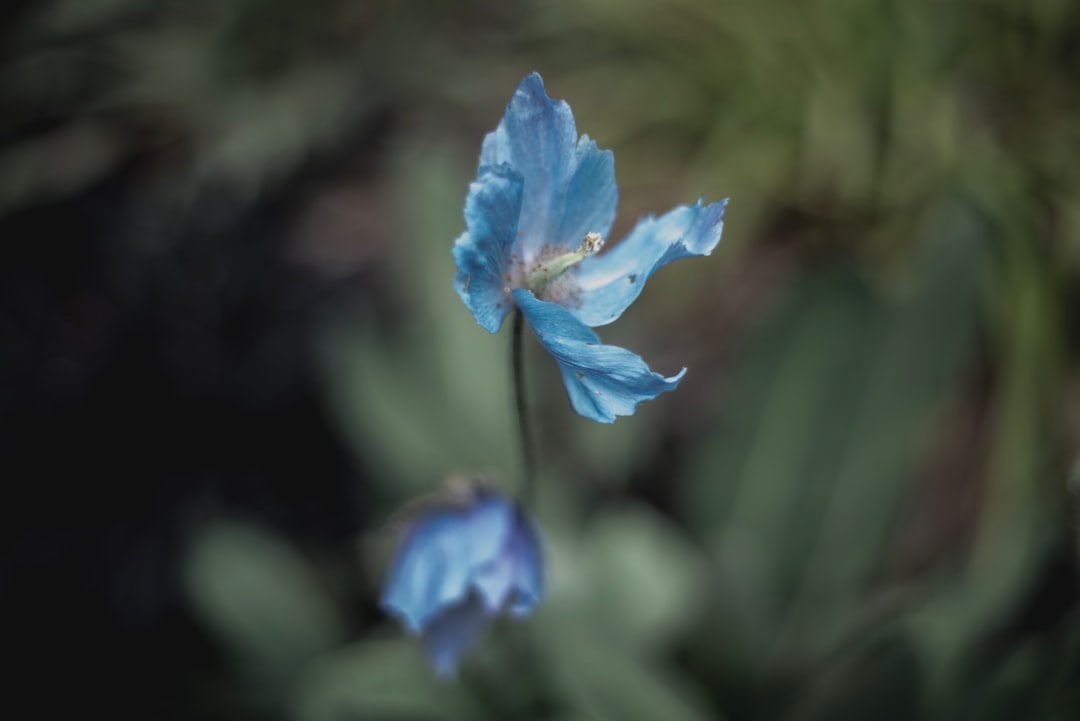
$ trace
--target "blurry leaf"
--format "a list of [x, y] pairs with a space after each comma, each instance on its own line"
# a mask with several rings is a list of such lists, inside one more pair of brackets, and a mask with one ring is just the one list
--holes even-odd
[[592, 568], [584, 582], [590, 584], [596, 604], [594, 610], [598, 623], [607, 625], [627, 643], [641, 643], [651, 647], [671, 639], [696, 611], [695, 605], [703, 598], [702, 587], [706, 573], [703, 555], [682, 536], [674, 525], [642, 506], [625, 506], [608, 509], [590, 524], [584, 550]]
[[447, 474], [469, 467], [457, 465], [456, 448], [468, 449], [467, 440], [457, 433], [462, 424], [451, 423], [449, 412], [441, 398], [437, 384], [424, 374], [423, 359], [403, 357], [374, 332], [340, 328], [327, 338], [324, 353], [329, 381], [329, 400], [341, 423], [344, 434], [354, 448], [374, 470], [373, 477], [393, 497], [402, 498], [433, 490]]
[[579, 627], [589, 628], [598, 637], [602, 635], [628, 648], [656, 651], [671, 641], [696, 613], [703, 598], [707, 572], [703, 554], [680, 535], [676, 527], [643, 506], [622, 505], [605, 511], [590, 523], [584, 536], [576, 541], [568, 540], [553, 528], [546, 529], [550, 574], [548, 600], [539, 623], [550, 627], [553, 636], [574, 635]]
[[1041, 566], [1046, 553], [1063, 533], [1064, 516], [1055, 512], [1061, 480], [1057, 467], [1049, 463], [1051, 430], [1047, 423], [1049, 403], [1054, 401], [1059, 379], [1061, 350], [1057, 333], [1059, 319], [1042, 254], [1034, 251], [1027, 241], [1034, 222], [1022, 186], [999, 175], [996, 185], [984, 201], [989, 212], [1008, 214], [996, 227], [1004, 255], [998, 269], [999, 281], [990, 299], [997, 333], [999, 374], [994, 400], [986, 483], [969, 562], [910, 618], [934, 683], [933, 694], [946, 695], [968, 656], [978, 658], [977, 641], [990, 633], [1026, 591]]
[[776, 316], [751, 344], [734, 385], [737, 389], [726, 414], [728, 420], [703, 442], [695, 463], [691, 462], [685, 503], [686, 515], [703, 533], [723, 528], [723, 542], [741, 549], [741, 556], [759, 562], [761, 571], [743, 570], [762, 577], [767, 595], [757, 603], [776, 608], [781, 599], [789, 599], [805, 566], [806, 557], [835, 479], [835, 464], [843, 452], [859, 398], [860, 384], [866, 376], [866, 356], [879, 341], [881, 306], [857, 276], [841, 268], [809, 277], [793, 291]]
[[719, 721], [720, 717], [707, 706], [700, 691], [689, 680], [675, 671], [641, 659], [619, 644], [582, 629], [572, 637], [562, 638], [550, 651], [559, 661], [557, 668], [572, 707], [581, 711], [585, 717], [601, 721]]
[[879, 566], [916, 460], [922, 435], [973, 340], [981, 248], [978, 224], [964, 207], [954, 203], [929, 216], [922, 232], [924, 256], [903, 299], [887, 304], [852, 269], [839, 266], [807, 276], [748, 348], [725, 421], [702, 445], [691, 468], [684, 508], [688, 518], [704, 533], [721, 531], [722, 544], [735, 544], [744, 559], [756, 562], [761, 569], [743, 571], [766, 580], [758, 604], [791, 613], [780, 634], [800, 646], [802, 634], [824, 643], [854, 619], [851, 609]]
[[52, 34], [86, 32], [105, 27], [122, 19], [127, 15], [143, 10], [151, 3], [146, 0], [97, 0], [93, 2], [84, 2], [80, 0], [59, 0], [55, 3], [51, 3], [39, 19], [40, 28]]
[[857, 89], [847, 83], [838, 86], [835, 82], [817, 86], [809, 99], [805, 113], [803, 146], [805, 171], [802, 175], [803, 190], [806, 198], [820, 196], [826, 190], [846, 204], [854, 206], [869, 199], [870, 194], [874, 193], [875, 149], [874, 129], [866, 112], [852, 96]]
[[292, 706], [292, 717], [298, 721], [338, 721], [351, 718], [420, 721], [429, 719], [451, 721], [474, 721], [481, 716], [461, 684], [454, 680], [437, 680], [423, 655], [422, 647], [411, 638], [391, 641], [368, 641], [351, 645], [323, 658], [306, 672], [300, 681]]
[[347, 65], [314, 65], [295, 68], [272, 84], [261, 86], [251, 83], [242, 88], [224, 88], [205, 110], [210, 112], [198, 119], [206, 125], [198, 130], [205, 136], [197, 173], [211, 179], [223, 178], [237, 187], [250, 193], [259, 190], [260, 184], [275, 180], [294, 170], [316, 149], [335, 139], [346, 122], [357, 115], [364, 93], [357, 91], [355, 78]]
[[924, 250], [909, 297], [904, 299], [883, 324], [885, 332], [876, 348], [868, 349], [866, 382], [857, 389], [858, 404], [846, 442], [845, 452], [835, 470], [835, 485], [804, 571], [800, 602], [808, 620], [822, 604], [836, 608], [861, 588], [880, 564], [897, 513], [910, 480], [925, 429], [933, 413], [970, 351], [975, 335], [983, 255], [986, 251], [986, 225], [963, 203], [953, 200], [931, 211], [921, 229]]
[[87, 122], [71, 124], [49, 134], [0, 150], [0, 213], [34, 202], [53, 200], [78, 190], [88, 184], [98, 180], [118, 162], [125, 151], [116, 137], [106, 127]]
[[809, 681], [785, 718], [791, 721], [804, 721], [842, 719], [874, 719], [878, 721], [907, 721], [920, 716], [920, 671], [917, 656], [906, 638], [891, 633], [884, 637], [873, 639], [839, 658], [819, 665], [812, 671]]
[[[570, 432], [575, 453], [567, 458], [566, 468], [561, 470], [563, 478], [580, 479], [592, 486], [622, 488], [631, 482], [646, 460], [655, 455], [660, 437], [659, 427], [666, 411], [662, 402], [641, 404], [633, 416], [619, 419], [614, 424], [599, 424], [578, 416], [571, 408], [560, 379], [552, 374], [548, 379], [550, 404], [560, 406], [560, 413], [547, 416], [561, 420], [563, 429]], [[609, 339], [605, 337], [604, 342], [614, 345], [621, 344], [613, 337]], [[548, 358], [537, 355], [538, 362], [549, 362]], [[555, 429], [541, 428], [551, 434]], [[637, 351], [647, 352], [638, 345]], [[633, 346], [631, 342], [620, 347]]]
[[195, 612], [227, 645], [237, 658], [251, 668], [275, 672], [291, 671], [298, 664], [340, 643], [344, 636], [344, 623], [332, 601], [303, 557], [279, 539], [253, 526], [237, 522], [221, 522], [206, 529], [194, 544], [186, 561], [185, 578], [188, 596]]
[[1080, 665], [1080, 620], [1074, 616], [1071, 623], [1063, 622], [1048, 633], [1028, 635], [1024, 638], [1012, 637], [1003, 644], [1000, 636], [991, 648], [983, 642], [979, 646], [981, 652], [948, 696], [934, 699], [940, 711], [939, 718], [985, 721], [1009, 721], [1020, 718], [1047, 721], [1073, 719], [1080, 700], [1080, 689], [1076, 684]]
[[[762, 674], [770, 668], [776, 633], [777, 603], [766, 590], [768, 567], [749, 544], [743, 544], [729, 538], [714, 544], [711, 577], [693, 627], [683, 637], [687, 642], [687, 662], [704, 676], [714, 697], [723, 698], [731, 716], [741, 718], [740, 710], [758, 707], [761, 702]], [[765, 708], [778, 708], [780, 694], [770, 694]]]
[[509, 332], [493, 336], [478, 326], [453, 289], [454, 266], [451, 251], [453, 242], [464, 226], [460, 213], [468, 185], [459, 164], [435, 152], [403, 161], [401, 182], [415, 223], [402, 228], [390, 269], [416, 320], [389, 337], [371, 330], [339, 326], [328, 338], [325, 355], [330, 384], [329, 398], [348, 438], [368, 461], [378, 464], [376, 476], [397, 497], [432, 489], [449, 473], [493, 471], [504, 482], [516, 466], [517, 446], [510, 401]]
[[1039, 210], [1030, 207], [1022, 176], [1000, 184], [1004, 197], [995, 199], [997, 212], [1009, 214], [1011, 222], [1000, 222], [1003, 250], [997, 294], [993, 297], [1001, 378], [998, 396], [986, 495], [973, 551], [970, 571], [984, 600], [1000, 609], [1009, 605], [1022, 584], [1017, 582], [1028, 577], [1038, 566], [1036, 559], [1057, 536], [1062, 518], [1051, 511], [1058, 504], [1053, 496], [1060, 488], [1060, 469], [1046, 460], [1052, 454], [1047, 442], [1053, 432], [1047, 420], [1059, 393], [1063, 352], [1060, 328], [1064, 325], [1048, 258], [1027, 240], [1038, 222], [1033, 217]]

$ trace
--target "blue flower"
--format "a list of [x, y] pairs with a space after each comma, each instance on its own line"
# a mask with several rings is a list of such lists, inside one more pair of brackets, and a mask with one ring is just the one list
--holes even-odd
[[574, 409], [581, 415], [601, 422], [612, 422], [616, 416], [634, 414], [637, 403], [676, 388], [686, 369], [668, 378], [651, 371], [640, 357], [625, 349], [602, 344], [591, 328], [614, 322], [637, 297], [648, 278], [661, 267], [682, 257], [708, 255], [720, 240], [726, 200], [706, 205], [680, 206], [660, 217], [643, 218], [625, 239], [608, 252], [597, 255], [614, 219], [617, 200], [613, 153], [600, 150], [586, 135], [579, 138], [571, 111], [566, 102], [548, 99], [540, 76], [534, 73], [522, 80], [497, 129], [484, 138], [476, 180], [470, 185], [465, 207], [466, 231], [456, 240], [453, 250], [457, 266], [455, 289], [481, 326], [494, 334], [511, 311], [519, 308], [541, 344], [555, 357]]
[[514, 616], [528, 615], [543, 596], [543, 569], [538, 537], [530, 521], [518, 507], [490, 491], [473, 489], [461, 498], [429, 507], [410, 520], [392, 563], [380, 602], [385, 611], [396, 615], [407, 629], [422, 636], [437, 675], [453, 676], [461, 654], [469, 648], [494, 616], [505, 608]]

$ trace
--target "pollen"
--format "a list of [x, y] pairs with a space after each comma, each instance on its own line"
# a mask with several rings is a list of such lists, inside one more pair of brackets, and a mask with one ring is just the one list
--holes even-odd
[[549, 245], [543, 247], [531, 266], [525, 273], [525, 285], [540, 298], [566, 305], [574, 300], [579, 289], [573, 278], [580, 262], [597, 253], [604, 246], [604, 240], [600, 233], [588, 232], [577, 249], [567, 252]]
[[585, 235], [580, 249], [590, 255], [597, 253], [603, 246], [605, 242], [601, 235], [595, 232], [590, 232]]

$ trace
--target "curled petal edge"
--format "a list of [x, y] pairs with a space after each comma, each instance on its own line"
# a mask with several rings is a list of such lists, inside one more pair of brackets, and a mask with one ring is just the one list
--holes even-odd
[[650, 400], [677, 387], [686, 372], [686, 368], [669, 378], [652, 371], [641, 357], [623, 348], [602, 344], [598, 336], [563, 306], [538, 299], [527, 289], [514, 289], [513, 296], [538, 340], [556, 359], [573, 408], [580, 415], [599, 422], [612, 423], [616, 417], [632, 415], [641, 401]]

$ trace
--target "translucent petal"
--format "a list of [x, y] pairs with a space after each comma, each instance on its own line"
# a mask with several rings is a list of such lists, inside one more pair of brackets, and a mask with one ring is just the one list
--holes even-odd
[[509, 610], [515, 615], [527, 615], [542, 600], [544, 592], [544, 570], [539, 538], [531, 522], [522, 512], [518, 511], [508, 545], [514, 561], [513, 587], [516, 594]]
[[513, 505], [500, 496], [488, 494], [481, 497], [467, 513], [467, 530], [470, 557], [469, 561], [473, 569], [483, 566], [498, 557], [507, 543], [512, 530], [516, 511]]
[[465, 207], [466, 231], [455, 241], [453, 252], [457, 267], [454, 287], [479, 324], [490, 332], [496, 332], [512, 305], [505, 289], [508, 279], [507, 273], [514, 245], [518, 238], [518, 220], [522, 204], [522, 180], [520, 175], [506, 165], [482, 168], [476, 181], [470, 184]]
[[474, 573], [473, 583], [489, 612], [499, 612], [509, 599], [511, 612], [517, 615], [525, 615], [539, 603], [543, 595], [543, 567], [538, 537], [531, 523], [522, 512], [518, 509], [505, 547], [497, 560]]
[[580, 302], [569, 309], [580, 322], [592, 327], [604, 325], [617, 319], [638, 296], [649, 277], [664, 265], [680, 258], [710, 254], [720, 240], [726, 200], [703, 206], [701, 199], [695, 206], [681, 206], [658, 218], [642, 219], [627, 237], [605, 253], [588, 258], [580, 264], [575, 280], [579, 289], [577, 297]]
[[467, 595], [475, 571], [496, 559], [506, 544], [511, 530], [513, 510], [504, 500], [493, 497], [477, 503], [472, 509], [445, 508], [435, 509], [416, 519], [410, 527], [391, 565], [381, 601], [383, 607], [399, 616], [407, 627], [417, 633], [429, 620], [448, 606], [459, 602]]
[[502, 608], [514, 589], [515, 571], [514, 560], [505, 548], [503, 553], [492, 562], [476, 571], [473, 575], [472, 582], [487, 610], [492, 613], [496, 613]]
[[459, 658], [470, 647], [474, 644], [488, 623], [489, 615], [480, 599], [474, 594], [469, 594], [463, 601], [444, 610], [424, 629], [423, 638], [428, 654], [438, 676], [451, 677], [455, 675]]
[[685, 372], [685, 368], [677, 375], [667, 378], [651, 371], [639, 356], [623, 348], [601, 344], [599, 337], [562, 306], [539, 300], [530, 291], [519, 289], [513, 291], [514, 298], [539, 341], [556, 359], [573, 407], [580, 415], [601, 422], [613, 422], [616, 416], [632, 415], [640, 401], [653, 399], [661, 393], [675, 389]]
[[454, 563], [455, 555], [453, 551], [458, 530], [462, 528], [463, 520], [462, 514], [442, 512], [425, 518], [411, 528], [391, 565], [381, 600], [383, 608], [397, 615], [410, 630], [418, 633], [425, 622], [443, 606], [438, 599], [442, 596], [453, 597], [458, 590], [463, 594], [468, 588], [468, 565]]
[[524, 196], [519, 227], [522, 236], [520, 250], [527, 266], [545, 245], [565, 251], [577, 247], [587, 232], [596, 232], [606, 236], [614, 218], [617, 201], [613, 153], [602, 151], [586, 135], [579, 139], [570, 107], [563, 101], [553, 101], [547, 96], [541, 77], [535, 72], [522, 81], [508, 105], [498, 128], [487, 135], [483, 143], [480, 159], [480, 167], [506, 163], [522, 176], [524, 184]]

